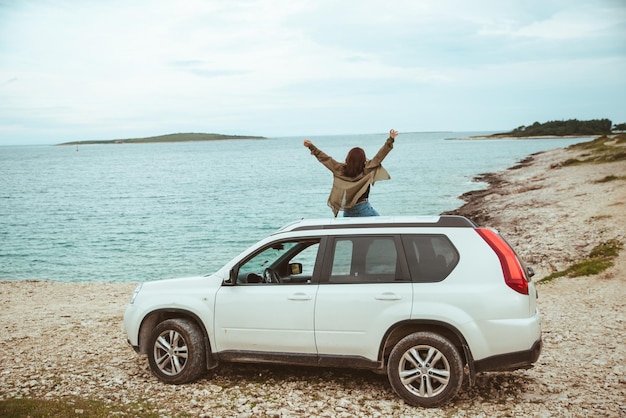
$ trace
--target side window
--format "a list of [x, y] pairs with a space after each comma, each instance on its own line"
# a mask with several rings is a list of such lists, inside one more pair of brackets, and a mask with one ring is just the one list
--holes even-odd
[[390, 275], [395, 276], [397, 263], [397, 253], [395, 243], [392, 238], [385, 238], [383, 239], [377, 239], [372, 241], [368, 248], [365, 260], [365, 273], [368, 275]]
[[393, 237], [351, 237], [349, 238], [339, 238], [335, 239], [329, 283], [384, 283], [402, 280], [402, 276], [398, 261], [398, 253], [396, 243]]
[[457, 250], [445, 235], [404, 235], [402, 239], [408, 261], [410, 274], [413, 281], [418, 282], [438, 282], [444, 280], [452, 271], [456, 266], [459, 260], [459, 256]]
[[275, 242], [262, 249], [243, 262], [239, 267], [237, 273], [237, 284], [303, 284], [311, 282], [319, 248], [320, 239], [301, 239]]
[[351, 272], [353, 249], [353, 242], [348, 239], [341, 239], [336, 241], [331, 274], [332, 276], [337, 277], [343, 276], [345, 277], [350, 276]]

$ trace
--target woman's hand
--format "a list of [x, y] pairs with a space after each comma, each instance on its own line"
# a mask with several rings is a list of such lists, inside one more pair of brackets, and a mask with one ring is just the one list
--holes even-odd
[[310, 140], [306, 139], [304, 141], [304, 146], [308, 148], [312, 145], [312, 142]]
[[389, 134], [390, 136], [390, 138], [395, 139], [395, 138], [398, 134], [398, 132], [393, 129], [391, 129]]

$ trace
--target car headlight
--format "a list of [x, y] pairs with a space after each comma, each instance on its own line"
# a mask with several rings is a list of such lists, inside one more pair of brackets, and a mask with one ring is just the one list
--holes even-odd
[[133, 292], [133, 293], [130, 300], [130, 304], [133, 304], [141, 289], [143, 285], [143, 283], [142, 283], [138, 285]]

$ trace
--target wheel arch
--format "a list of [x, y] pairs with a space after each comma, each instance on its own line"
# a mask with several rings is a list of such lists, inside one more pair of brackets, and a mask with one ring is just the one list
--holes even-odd
[[464, 336], [456, 327], [444, 322], [432, 320], [408, 320], [397, 323], [389, 329], [382, 340], [379, 352], [379, 361], [382, 367], [386, 367], [388, 362], [389, 356], [394, 346], [406, 336], [416, 332], [432, 332], [442, 336], [449, 340], [458, 350], [462, 360], [469, 367], [469, 381], [471, 386], [474, 383], [475, 375], [474, 361], [468, 344]]
[[187, 319], [193, 322], [201, 331], [204, 337], [205, 350], [206, 356], [206, 368], [210, 369], [217, 366], [217, 359], [213, 356], [208, 332], [204, 323], [199, 316], [192, 312], [183, 309], [169, 308], [153, 311], [146, 315], [142, 321], [139, 329], [138, 342], [139, 349], [138, 352], [142, 354], [148, 354], [149, 349], [148, 344], [149, 338], [152, 332], [157, 325], [162, 322], [169, 319]]

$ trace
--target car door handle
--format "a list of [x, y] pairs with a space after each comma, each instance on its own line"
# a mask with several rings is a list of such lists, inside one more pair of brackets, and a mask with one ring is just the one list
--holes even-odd
[[297, 293], [290, 295], [288, 298], [288, 300], [300, 301], [312, 300], [311, 296], [305, 293]]
[[379, 294], [375, 296], [375, 299], [378, 300], [400, 300], [401, 298], [402, 297], [392, 292], [384, 292], [386, 293]]

